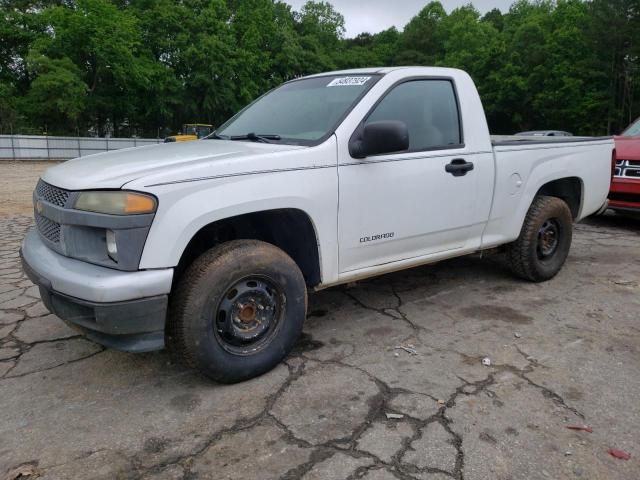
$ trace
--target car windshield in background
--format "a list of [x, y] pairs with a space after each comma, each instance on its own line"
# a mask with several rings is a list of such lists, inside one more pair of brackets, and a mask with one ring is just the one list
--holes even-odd
[[217, 130], [212, 138], [252, 140], [257, 137], [277, 139], [272, 143], [283, 143], [305, 145], [310, 145], [332, 133], [342, 119], [358, 101], [379, 79], [378, 75], [364, 74], [358, 75], [325, 76], [292, 81], [279, 87], [259, 98]]
[[635, 137], [640, 136], [640, 118], [635, 121], [621, 134], [622, 136]]

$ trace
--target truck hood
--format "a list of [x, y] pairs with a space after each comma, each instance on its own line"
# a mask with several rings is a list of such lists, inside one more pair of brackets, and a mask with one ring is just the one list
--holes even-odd
[[614, 137], [616, 152], [616, 158], [619, 160], [640, 160], [640, 137], [635, 137], [617, 136]]
[[46, 182], [61, 188], [72, 190], [107, 188], [120, 188], [129, 182], [147, 177], [165, 176], [175, 170], [176, 180], [192, 171], [206, 167], [215, 170], [223, 165], [225, 173], [238, 173], [250, 168], [257, 158], [270, 154], [304, 148], [299, 146], [256, 143], [241, 141], [209, 140], [198, 141], [169, 143], [140, 147], [129, 148], [86, 156], [65, 162], [47, 170], [42, 178]]

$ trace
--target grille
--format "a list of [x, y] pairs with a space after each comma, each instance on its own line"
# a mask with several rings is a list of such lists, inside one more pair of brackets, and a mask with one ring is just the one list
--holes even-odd
[[40, 179], [36, 187], [36, 193], [38, 198], [43, 200], [47, 202], [60, 207], [64, 207], [69, 197], [70, 192], [53, 186], [41, 180]]
[[636, 194], [629, 193], [625, 193], [611, 192], [609, 195], [609, 200], [631, 202], [636, 203], [640, 203], [640, 195]]
[[60, 239], [60, 224], [49, 219], [43, 216], [36, 213], [35, 216], [35, 220], [39, 231], [43, 237], [50, 241], [54, 243], [59, 243]]
[[636, 178], [640, 178], [640, 161], [636, 160], [616, 160], [616, 166], [614, 176], [619, 177]]

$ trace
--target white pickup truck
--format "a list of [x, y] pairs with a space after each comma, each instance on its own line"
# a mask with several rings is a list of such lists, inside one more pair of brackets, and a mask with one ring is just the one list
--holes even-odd
[[515, 274], [530, 281], [544, 281], [556, 275], [567, 258], [572, 238], [572, 224], [606, 206], [614, 142], [608, 138], [579, 138], [490, 137], [480, 98], [470, 77], [462, 71], [442, 68], [409, 67], [361, 69], [314, 75], [290, 81], [260, 97], [204, 140], [121, 150], [72, 160], [47, 170], [34, 191], [36, 227], [27, 234], [21, 250], [25, 271], [38, 286], [49, 310], [82, 330], [92, 340], [124, 351], [145, 351], [169, 347], [177, 356], [219, 382], [238, 382], [269, 371], [289, 353], [302, 330], [309, 291], [502, 246]]

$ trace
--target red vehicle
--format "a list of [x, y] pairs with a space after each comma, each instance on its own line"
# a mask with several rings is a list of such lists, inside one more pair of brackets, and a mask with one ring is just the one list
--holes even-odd
[[609, 207], [614, 210], [627, 211], [636, 211], [640, 212], [640, 118], [635, 121], [619, 136], [615, 136], [615, 169], [610, 191], [609, 196]]

